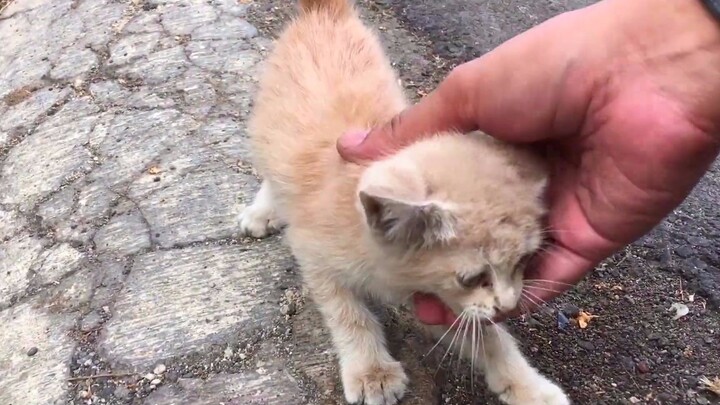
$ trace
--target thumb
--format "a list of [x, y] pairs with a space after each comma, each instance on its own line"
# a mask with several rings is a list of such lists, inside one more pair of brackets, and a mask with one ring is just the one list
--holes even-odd
[[354, 131], [343, 134], [337, 141], [337, 149], [340, 155], [347, 161], [356, 162], [374, 160], [393, 153], [417, 140], [427, 137], [441, 131], [453, 130], [461, 132], [468, 132], [476, 129], [470, 113], [471, 109], [466, 107], [471, 105], [465, 101], [469, 99], [470, 86], [461, 84], [466, 81], [464, 70], [462, 66], [457, 68], [439, 85], [437, 89], [424, 98], [418, 103], [406, 109], [394, 117], [387, 123], [368, 132]]

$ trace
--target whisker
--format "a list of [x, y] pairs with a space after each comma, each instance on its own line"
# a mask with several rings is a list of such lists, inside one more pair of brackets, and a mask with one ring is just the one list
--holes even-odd
[[452, 329], [455, 325], [458, 322], [464, 317], [465, 313], [465, 311], [463, 311], [456, 319], [447, 330], [440, 338], [432, 348], [426, 353], [424, 357], [427, 357], [442, 341], [445, 337]]
[[461, 321], [460, 326], [460, 327], [456, 329], [455, 333], [448, 346], [443, 356], [438, 364], [438, 366], [435, 372], [436, 375], [437, 373], [441, 367], [443, 362], [446, 357], [450, 352], [455, 341], [458, 335], [459, 334], [464, 323], [466, 318], [467, 317], [463, 316], [463, 321]]
[[528, 307], [524, 301], [520, 300], [519, 299], [518, 303], [520, 307], [521, 311], [521, 313], [526, 314], [530, 314], [529, 308]]
[[474, 392], [474, 376], [475, 360], [477, 347], [476, 346], [477, 341], [476, 340], [476, 327], [477, 321], [476, 323], [477, 318], [476, 314], [473, 314], [472, 321], [472, 337], [471, 360], [471, 392], [475, 393]]
[[559, 281], [544, 279], [524, 279], [523, 282], [546, 283], [550, 284], [554, 284], [572, 287], [574, 286], [573, 284], [561, 282]]
[[541, 298], [537, 295], [531, 291], [527, 290], [523, 290], [522, 293], [523, 294], [528, 294], [536, 299], [542, 304], [544, 305], [547, 304], [546, 300], [545, 300]]
[[483, 331], [484, 327], [482, 326], [481, 325], [480, 331], [481, 345], [483, 352], [483, 359], [487, 359], [487, 354], [485, 345], [484, 340], [484, 335]]
[[[490, 321], [502, 344], [504, 343], [504, 339], [501, 339], [501, 327], [496, 322], [491, 319], [487, 319]], [[518, 344], [518, 342], [516, 338], [509, 333], [504, 334], [507, 335], [511, 340], [517, 344]]]
[[544, 229], [540, 231], [540, 235], [543, 236], [555, 233], [555, 234], [562, 233], [568, 233], [572, 232], [571, 230], [553, 229]]
[[464, 328], [463, 336], [462, 339], [460, 349], [458, 353], [458, 361], [456, 371], [459, 371], [460, 366], [465, 343], [467, 336], [468, 329], [467, 323]]
[[528, 289], [532, 289], [536, 290], [543, 291], [551, 292], [559, 294], [563, 292], [559, 290], [550, 288], [541, 287], [534, 285], [526, 285], [523, 287], [528, 287]]
[[[542, 311], [547, 315], [553, 315], [552, 311], [546, 307], [544, 302], [543, 301], [536, 297], [534, 298], [525, 291], [521, 292], [521, 296], [531, 303], [535, 307]], [[536, 299], [542, 301], [537, 303]]]

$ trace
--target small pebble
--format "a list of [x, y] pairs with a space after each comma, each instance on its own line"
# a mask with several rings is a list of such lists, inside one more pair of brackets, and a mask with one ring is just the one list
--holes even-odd
[[155, 375], [153, 373], [149, 373], [145, 375], [144, 378], [149, 381], [155, 379]]
[[559, 329], [564, 329], [568, 326], [569, 322], [568, 318], [563, 313], [563, 312], [558, 311], [557, 316], [557, 325]]
[[647, 362], [643, 361], [641, 361], [636, 364], [636, 368], [639, 373], [644, 374], [648, 373], [650, 370], [650, 368]]
[[292, 303], [287, 304], [289, 305], [282, 305], [280, 309], [281, 313], [284, 315], [294, 315], [295, 313], [295, 305]]
[[37, 347], [33, 347], [28, 350], [27, 355], [32, 357], [33, 356], [38, 353], [38, 349]]
[[117, 398], [122, 399], [126, 398], [130, 395], [130, 391], [127, 387], [120, 385], [115, 388], [114, 392], [114, 396]]
[[156, 366], [154, 370], [153, 369], [154, 374], [159, 375], [163, 374], [166, 370], [166, 366], [163, 364], [158, 364], [160, 365]]
[[90, 397], [90, 393], [88, 391], [82, 390], [78, 393], [79, 398], [80, 397], [85, 399]]
[[161, 380], [156, 378], [151, 381], [151, 385], [159, 385], [161, 382]]
[[590, 351], [594, 351], [596, 349], [595, 348], [594, 344], [588, 341], [583, 340], [579, 340], [578, 343], [579, 346], [586, 350]]

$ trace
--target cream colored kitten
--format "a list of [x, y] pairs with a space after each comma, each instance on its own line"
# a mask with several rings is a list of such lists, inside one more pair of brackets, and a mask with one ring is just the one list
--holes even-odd
[[338, 353], [346, 401], [350, 403], [394, 404], [404, 395], [408, 380], [401, 364], [388, 352], [380, 323], [364, 304], [369, 297], [392, 304], [416, 291], [436, 294], [465, 319], [474, 319], [475, 329], [470, 328], [461, 350], [484, 372], [490, 389], [508, 404], [569, 404], [565, 393], [528, 364], [507, 332], [500, 327], [481, 327], [479, 321], [516, 306], [522, 289], [521, 259], [537, 249], [541, 240], [540, 217], [545, 213], [540, 197], [545, 184], [545, 170], [533, 157], [481, 135], [442, 134], [415, 144], [381, 161], [362, 166], [342, 161], [335, 148], [336, 139], [346, 130], [381, 125], [408, 104], [376, 36], [362, 24], [351, 4], [344, 0], [301, 0], [300, 14], [278, 39], [260, 83], [250, 127], [255, 166], [265, 179], [254, 201], [240, 216], [242, 231], [259, 238], [287, 224], [287, 240], [302, 269], [303, 278], [332, 335]]

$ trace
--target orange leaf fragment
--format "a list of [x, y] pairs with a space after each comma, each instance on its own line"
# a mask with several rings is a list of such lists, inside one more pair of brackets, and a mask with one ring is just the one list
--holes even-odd
[[590, 321], [591, 320], [598, 317], [597, 315], [593, 315], [587, 312], [581, 310], [578, 314], [576, 318], [578, 324], [581, 329], [586, 329]]

